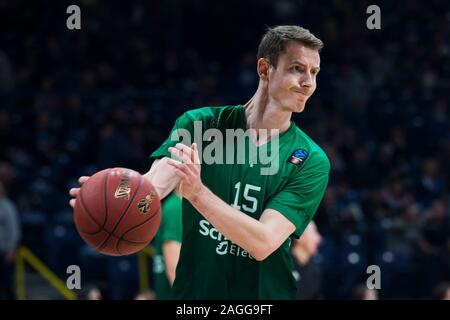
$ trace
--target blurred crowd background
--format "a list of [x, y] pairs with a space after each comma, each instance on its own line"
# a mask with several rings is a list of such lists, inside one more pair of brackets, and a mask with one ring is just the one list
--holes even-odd
[[[11, 252], [19, 245], [26, 245], [55, 272], [65, 278], [67, 265], [79, 264], [83, 271], [83, 280], [97, 286], [105, 298], [126, 299], [134, 296], [138, 290], [136, 256], [115, 258], [100, 256], [86, 247], [74, 229], [68, 193], [80, 175], [91, 174], [103, 168], [119, 166], [146, 172], [150, 164], [148, 157], [167, 136], [176, 118], [185, 110], [210, 105], [244, 104], [251, 96], [259, 83], [255, 68], [257, 46], [266, 27], [281, 24], [297, 24], [309, 29], [325, 42], [317, 90], [303, 113], [293, 116], [296, 123], [324, 148], [332, 163], [331, 181], [323, 202], [314, 220], [322, 237], [318, 252], [311, 261], [318, 269], [321, 281], [319, 297], [323, 299], [351, 299], [359, 285], [367, 280], [366, 267], [373, 264], [381, 267], [381, 288], [378, 292], [379, 299], [402, 298], [439, 298], [436, 292], [450, 281], [450, 129], [449, 125], [450, 61], [450, 5], [445, 0], [380, 2], [382, 30], [368, 30], [366, 25], [368, 1], [337, 0], [331, 1], [287, 0], [211, 1], [189, 0], [106, 2], [90, 0], [67, 3], [63, 1], [2, 1], [0, 5], [1, 36], [0, 47], [0, 181], [6, 192], [0, 192], [0, 250], [3, 268], [12, 268]], [[66, 6], [77, 3], [81, 9], [81, 30], [66, 29]], [[3, 288], [1, 295], [12, 298], [14, 293]], [[10, 280], [1, 278], [2, 288]]]

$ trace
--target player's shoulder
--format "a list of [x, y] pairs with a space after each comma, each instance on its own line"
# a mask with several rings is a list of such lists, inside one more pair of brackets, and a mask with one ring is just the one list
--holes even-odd
[[228, 105], [224, 106], [205, 106], [193, 109], [187, 111], [182, 115], [192, 120], [216, 119], [221, 118], [221, 116], [230, 114], [234, 112], [237, 112], [240, 105]]
[[326, 153], [322, 147], [317, 143], [305, 132], [296, 126], [295, 133], [294, 144], [301, 146], [299, 153], [304, 153], [304, 156], [307, 157], [308, 166], [325, 172], [329, 172], [331, 167], [330, 161]]

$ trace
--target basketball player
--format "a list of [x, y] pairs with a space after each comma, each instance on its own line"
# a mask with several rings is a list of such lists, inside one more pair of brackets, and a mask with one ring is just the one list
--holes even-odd
[[[193, 135], [196, 124], [201, 124], [204, 130], [214, 128], [225, 135], [226, 130], [254, 130], [243, 143], [223, 146], [217, 153], [233, 150], [235, 158], [238, 151], [251, 145], [257, 149], [268, 147], [278, 160], [276, 174], [262, 175], [263, 162], [250, 162], [250, 155], [246, 154], [244, 163], [201, 163], [199, 154], [215, 141], [206, 141], [202, 150], [198, 149], [199, 141], [186, 145], [171, 138], [167, 139], [151, 156], [155, 161], [146, 176], [152, 183], [162, 199], [178, 186], [182, 198], [182, 245], [174, 285], [175, 297], [181, 299], [295, 299], [297, 292], [296, 282], [292, 274], [293, 263], [290, 253], [291, 237], [298, 238], [313, 217], [325, 192], [328, 182], [330, 163], [323, 150], [291, 120], [292, 112], [302, 112], [308, 99], [316, 90], [316, 80], [320, 67], [320, 50], [323, 46], [322, 42], [307, 30], [298, 26], [278, 26], [268, 30], [261, 40], [258, 50], [256, 68], [259, 78], [258, 87], [253, 97], [244, 105], [199, 108], [189, 111], [177, 119], [172, 133], [182, 130]], [[275, 129], [275, 134], [259, 134], [265, 129]], [[76, 198], [79, 188], [69, 191]], [[79, 181], [83, 184], [89, 177], [81, 177]], [[75, 199], [71, 199], [71, 206], [75, 205]]]

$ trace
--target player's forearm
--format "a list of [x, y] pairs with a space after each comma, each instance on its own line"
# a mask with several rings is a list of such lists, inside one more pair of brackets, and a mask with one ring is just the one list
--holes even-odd
[[170, 285], [173, 285], [174, 279], [175, 281], [176, 269], [177, 263], [178, 263], [181, 246], [180, 242], [175, 241], [171, 240], [169, 241], [165, 241], [162, 247], [163, 257], [164, 255], [164, 260], [166, 268], [166, 274]]
[[178, 185], [180, 180], [174, 171], [173, 167], [168, 164], [167, 161], [170, 158], [164, 157], [164, 158], [156, 160], [152, 165], [150, 169], [144, 176], [145, 178], [149, 179], [152, 184], [155, 188], [161, 200], [173, 191]]
[[256, 260], [264, 260], [272, 251], [270, 237], [270, 231], [266, 225], [230, 206], [218, 197], [207, 188], [203, 187], [196, 197], [190, 201], [193, 206], [221, 233], [227, 238], [251, 254]]

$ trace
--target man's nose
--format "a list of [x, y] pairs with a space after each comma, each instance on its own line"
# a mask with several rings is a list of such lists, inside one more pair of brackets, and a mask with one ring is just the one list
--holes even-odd
[[300, 79], [300, 86], [303, 87], [312, 87], [313, 83], [313, 77], [311, 73], [309, 72], [305, 72]]

